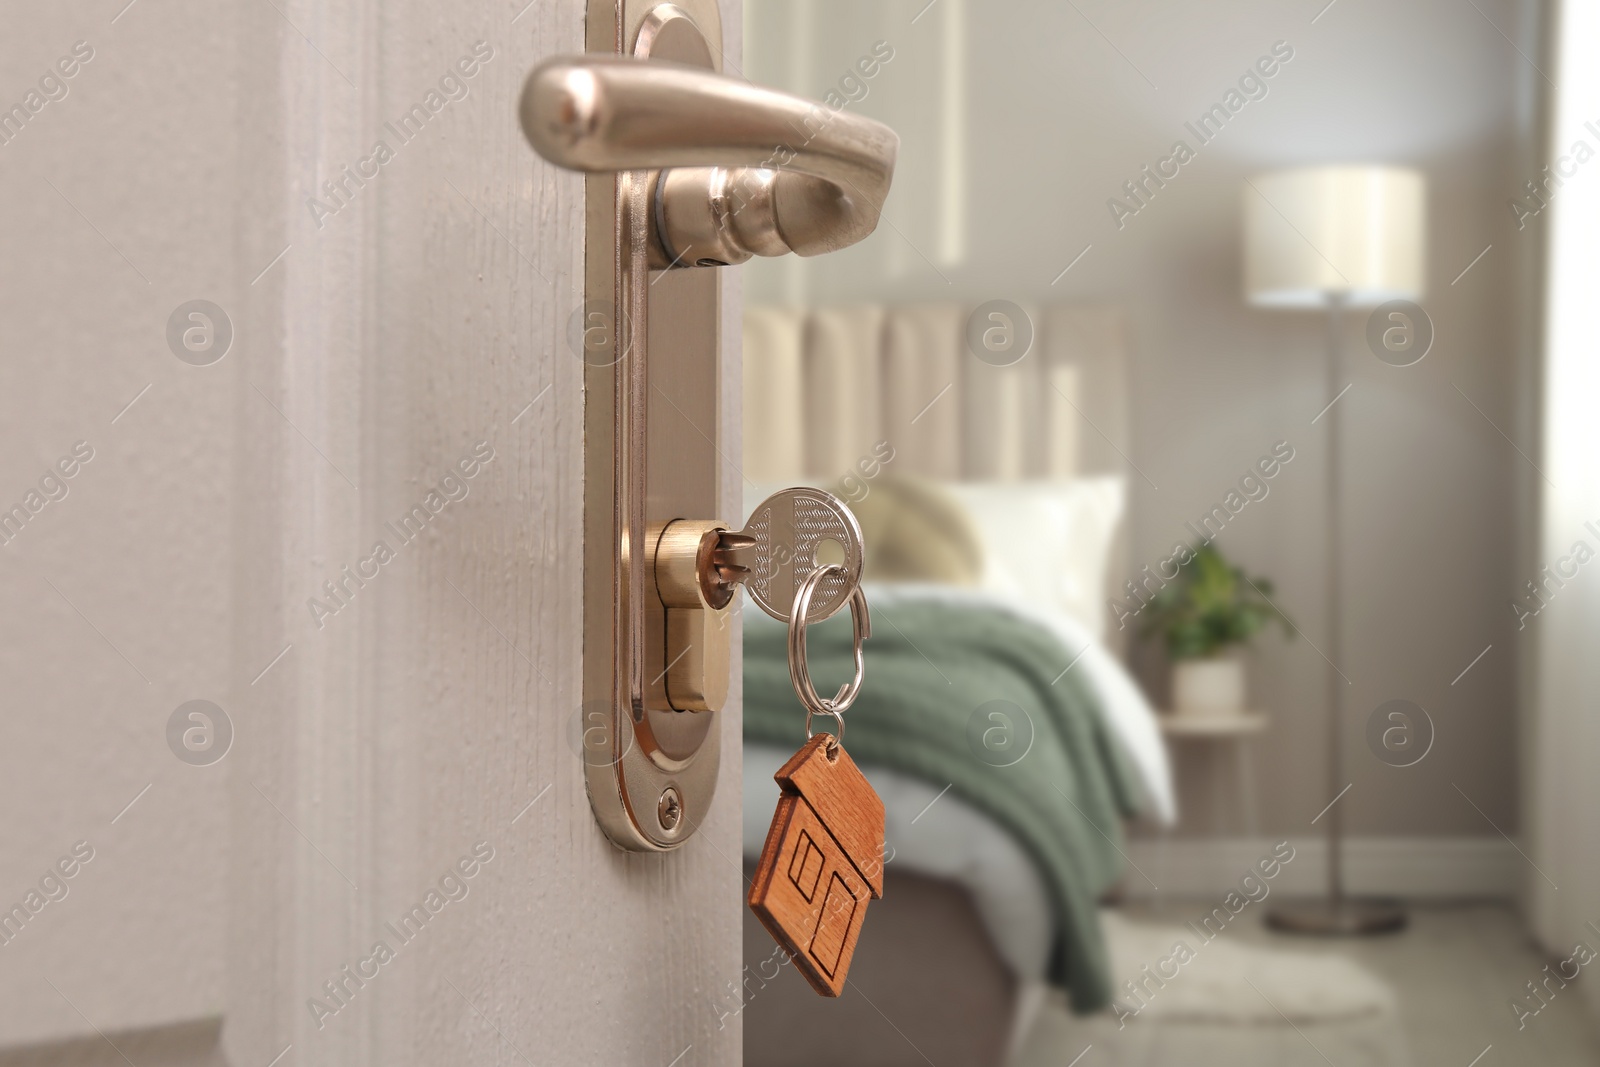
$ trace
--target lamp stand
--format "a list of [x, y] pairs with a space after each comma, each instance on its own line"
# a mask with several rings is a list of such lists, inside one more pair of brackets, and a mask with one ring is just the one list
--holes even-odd
[[[1342, 318], [1346, 300], [1342, 293], [1330, 296], [1326, 394], [1331, 407], [1323, 409], [1327, 417], [1329, 549], [1328, 554], [1328, 594], [1330, 619], [1328, 687], [1328, 761], [1330, 797], [1344, 789], [1343, 679], [1333, 665], [1342, 660], [1341, 503], [1340, 415], [1333, 402], [1340, 394], [1343, 365]], [[1367, 935], [1400, 931], [1407, 925], [1407, 913], [1397, 901], [1346, 897], [1343, 881], [1343, 809], [1337, 800], [1321, 816], [1328, 819], [1328, 886], [1326, 899], [1281, 904], [1270, 908], [1265, 919], [1269, 927], [1283, 932], [1319, 936]]]

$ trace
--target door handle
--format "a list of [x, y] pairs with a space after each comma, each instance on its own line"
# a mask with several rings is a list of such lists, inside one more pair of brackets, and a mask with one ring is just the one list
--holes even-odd
[[520, 104], [521, 127], [539, 154], [562, 167], [593, 173], [628, 170], [659, 170], [651, 188], [650, 233], [652, 266], [717, 266], [741, 263], [753, 256], [815, 255], [848, 247], [873, 233], [891, 183], [899, 140], [892, 130], [874, 120], [713, 72], [667, 61], [617, 56], [561, 56], [543, 62], [527, 79]]
[[566, 338], [583, 361], [584, 534], [582, 708], [568, 734], [579, 739], [587, 790], [598, 824], [614, 844], [636, 852], [680, 848], [708, 814], [718, 775], [721, 709], [729, 689], [732, 590], [708, 575], [728, 525], [713, 518], [737, 510], [738, 500], [723, 499], [721, 477], [732, 442], [723, 441], [719, 274], [702, 268], [742, 263], [753, 255], [820, 254], [859, 242], [875, 229], [891, 180], [899, 139], [878, 122], [724, 76], [718, 0], [587, 0], [584, 54], [549, 58], [530, 72], [519, 100], [519, 121], [532, 148], [560, 167], [585, 172], [583, 303], [572, 311]]

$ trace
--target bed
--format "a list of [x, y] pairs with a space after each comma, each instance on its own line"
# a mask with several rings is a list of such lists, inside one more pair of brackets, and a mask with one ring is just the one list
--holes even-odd
[[[1080, 913], [1115, 880], [1117, 820], [1142, 809], [1159, 819], [1172, 817], [1171, 786], [1154, 718], [1112, 653], [1124, 635], [1106, 632], [1106, 575], [1125, 561], [1126, 324], [1117, 309], [1057, 306], [1025, 309], [1028, 354], [1004, 367], [979, 362], [965, 348], [968, 306], [943, 303], [810, 309], [752, 308], [745, 313], [745, 475], [751, 503], [783, 483], [829, 485], [855, 507], [867, 534], [869, 586], [880, 636], [851, 747], [886, 803], [890, 847], [885, 901], [872, 907], [872, 935], [863, 939], [851, 980], [862, 995], [830, 1006], [822, 1029], [808, 990], [787, 973], [746, 980], [747, 1063], [800, 1063], [817, 1053], [862, 1063], [924, 1062], [918, 1044], [938, 1045], [940, 1062], [997, 1064], [1018, 1028], [1021, 985], [1055, 976], [1068, 988], [1056, 913], [1067, 896], [1039, 875], [1039, 859], [968, 796], [973, 783], [932, 785], [940, 763], [902, 769], [872, 758], [872, 686], [942, 685], [904, 630], [938, 637], [941, 624], [967, 617], [1010, 619], [1010, 638], [1033, 631], [1069, 658], [1037, 665], [1081, 698], [1088, 687], [1115, 715], [1109, 722], [1078, 708], [1078, 727], [1118, 730], [1123, 796], [1097, 795], [1096, 821], [1071, 810], [1071, 798], [1055, 799], [1056, 810], [1077, 821], [1080, 849], [1097, 877], [1069, 894]], [[784, 698], [779, 632], [747, 612], [744, 854], [757, 856], [777, 794], [771, 776], [795, 745], [783, 746], [794, 698]], [[747, 929], [747, 962], [772, 953], [753, 918]], [[1078, 974], [1079, 1003], [1098, 1008], [1108, 992]], [[812, 660], [824, 671], [830, 635], [819, 627]], [[926, 1009], [957, 993], [960, 1023], [946, 1013]], [[884, 1014], [923, 1031], [921, 1038], [884, 1026]], [[888, 638], [906, 637], [893, 667], [886, 666]], [[961, 758], [964, 737], [943, 744], [945, 760]], [[1042, 738], [1033, 762], [1048, 763]], [[914, 933], [939, 928], [936, 943]], [[967, 663], [959, 680], [973, 685]]]
[[[1108, 948], [1100, 930], [1099, 903], [1121, 876], [1121, 821], [1145, 810], [1157, 816], [1172, 802], [1162, 786], [1159, 743], [1147, 746], [1158, 763], [1141, 771], [1102, 710], [1098, 676], [1117, 678], [1115, 660], [1079, 631], [1068, 644], [1044, 619], [981, 591], [868, 583], [877, 628], [868, 686], [848, 717], [846, 744], [886, 803], [885, 900], [873, 904], [852, 972], [852, 995], [824, 1005], [786, 968], [757, 965], [753, 978], [772, 987], [745, 1001], [746, 1062], [753, 1065], [819, 1062], [885, 1064], [925, 1062], [918, 1048], [939, 1048], [938, 1064], [996, 1064], [1026, 1029], [1027, 987], [1056, 988], [1079, 1011], [1103, 1010], [1114, 994]], [[747, 861], [758, 854], [778, 795], [771, 777], [803, 734], [783, 660], [783, 626], [752, 620], [746, 625], [744, 805], [743, 845]], [[997, 702], [1026, 708], [1034, 721], [1006, 744], [987, 749], [964, 720]], [[847, 671], [850, 637], [831, 622], [812, 628], [811, 661], [818, 682]], [[747, 924], [746, 962], [771, 958], [770, 943], [753, 921]], [[1054, 700], [1028, 700], [1048, 690], [1061, 694]], [[983, 717], [980, 730], [1000, 729]]]

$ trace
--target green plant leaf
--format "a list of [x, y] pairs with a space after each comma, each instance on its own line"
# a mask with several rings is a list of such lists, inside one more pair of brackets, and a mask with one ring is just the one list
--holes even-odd
[[1266, 578], [1249, 579], [1241, 568], [1231, 566], [1212, 542], [1195, 547], [1191, 560], [1180, 565], [1178, 574], [1157, 591], [1139, 612], [1146, 617], [1140, 631], [1147, 636], [1161, 634], [1170, 658], [1175, 660], [1212, 657], [1232, 647], [1247, 644], [1273, 620], [1279, 621], [1290, 639], [1298, 633], [1292, 623], [1270, 600], [1275, 585]]

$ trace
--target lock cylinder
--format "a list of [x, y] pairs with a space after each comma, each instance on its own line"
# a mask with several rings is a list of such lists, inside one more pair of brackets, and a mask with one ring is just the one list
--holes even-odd
[[731, 606], [735, 585], [722, 579], [720, 572], [728, 566], [719, 560], [719, 547], [727, 525], [716, 521], [678, 519], [666, 525], [656, 540], [652, 564], [655, 588], [665, 609], [665, 687], [669, 706], [680, 711], [718, 711], [726, 704], [731, 668]]

